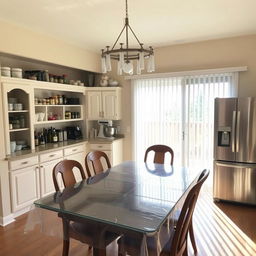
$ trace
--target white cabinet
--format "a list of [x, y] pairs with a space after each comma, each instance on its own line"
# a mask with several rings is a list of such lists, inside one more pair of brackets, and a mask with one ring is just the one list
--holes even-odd
[[12, 211], [14, 212], [22, 209], [33, 204], [33, 202], [39, 198], [40, 197], [39, 176], [39, 169], [38, 165], [34, 165], [34, 166], [27, 167], [25, 168], [10, 172], [11, 188], [12, 207]]
[[102, 151], [106, 153], [109, 159], [112, 166], [114, 166], [120, 164], [123, 160], [123, 139], [119, 139], [111, 142], [105, 143], [90, 143], [90, 150], [93, 151]]
[[[52, 173], [53, 173], [53, 169], [56, 164], [62, 160], [62, 158], [59, 159], [50, 161], [40, 164], [40, 191], [41, 197], [43, 197], [50, 194], [55, 192]], [[59, 180], [60, 184], [62, 183]]]
[[108, 89], [103, 89], [95, 90], [97, 89], [87, 91], [87, 110], [88, 116], [87, 116], [89, 120], [99, 120], [103, 119], [112, 120], [120, 120], [121, 118], [121, 88], [106, 88]]

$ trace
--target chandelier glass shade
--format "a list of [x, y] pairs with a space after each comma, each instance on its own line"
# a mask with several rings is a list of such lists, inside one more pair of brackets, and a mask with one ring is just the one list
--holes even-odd
[[[101, 63], [102, 73], [107, 73], [108, 71], [112, 71], [111, 60], [117, 60], [117, 71], [118, 75], [122, 75], [124, 71], [124, 73], [128, 74], [133, 75], [135, 71], [133, 66], [136, 65], [136, 72], [138, 75], [141, 74], [141, 71], [146, 69], [147, 72], [155, 72], [155, 67], [154, 52], [152, 47], [144, 48], [143, 44], [139, 40], [132, 29], [129, 24], [128, 13], [128, 7], [127, 0], [125, 0], [126, 6], [126, 11], [125, 24], [115, 42], [112, 47], [106, 46], [106, 48], [101, 50]], [[129, 31], [133, 35], [137, 42], [138, 46], [133, 48], [129, 47]], [[119, 40], [123, 33], [125, 33], [125, 44], [120, 42], [120, 48], [116, 47], [119, 41]]]

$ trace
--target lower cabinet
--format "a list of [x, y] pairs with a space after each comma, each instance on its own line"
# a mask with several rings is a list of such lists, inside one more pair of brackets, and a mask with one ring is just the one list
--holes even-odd
[[[54, 166], [63, 159], [61, 158], [58, 159], [40, 164], [40, 185], [41, 197], [43, 197], [50, 194], [55, 192], [55, 191], [52, 174]], [[62, 184], [60, 178], [59, 181], [60, 185], [62, 188]]]
[[13, 212], [20, 210], [28, 206], [32, 205], [34, 201], [38, 199], [40, 196], [39, 175], [39, 166], [37, 165], [36, 165], [24, 168], [13, 171], [10, 172], [11, 187], [12, 209]]
[[93, 151], [102, 151], [106, 153], [110, 161], [112, 167], [113, 166], [120, 164], [123, 160], [123, 139], [119, 139], [110, 142], [100, 143], [90, 143], [90, 150]]
[[[12, 212], [18, 215], [23, 213], [26, 208], [33, 205], [34, 201], [42, 197], [46, 196], [55, 192], [52, 175], [53, 169], [55, 165], [59, 162], [64, 159], [70, 159], [75, 160], [81, 163], [84, 169], [84, 161], [86, 154], [86, 143], [49, 152], [39, 154], [31, 157], [25, 158], [18, 160], [9, 160], [9, 173], [11, 188], [11, 198]], [[81, 180], [81, 176], [78, 170], [74, 170], [75, 176], [77, 182]], [[58, 180], [60, 187], [63, 188], [63, 184], [60, 174]]]

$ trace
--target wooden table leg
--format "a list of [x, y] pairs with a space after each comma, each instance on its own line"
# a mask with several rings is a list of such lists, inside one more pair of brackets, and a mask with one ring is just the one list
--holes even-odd
[[101, 249], [93, 247], [93, 256], [106, 256], [106, 249]]

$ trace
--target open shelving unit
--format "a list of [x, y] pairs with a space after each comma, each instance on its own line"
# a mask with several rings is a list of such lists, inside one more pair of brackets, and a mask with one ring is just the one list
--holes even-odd
[[[84, 136], [86, 136], [85, 121], [84, 111], [85, 103], [85, 87], [74, 86], [70, 85], [50, 83], [23, 79], [3, 77], [1, 81], [3, 92], [3, 101], [5, 117], [5, 127], [6, 149], [7, 156], [10, 154], [10, 141], [26, 141], [28, 146], [33, 150], [35, 149], [34, 136], [34, 131], [40, 132], [44, 128], [48, 128], [52, 126], [58, 129], [65, 129], [66, 127], [79, 126], [83, 132]], [[36, 97], [40, 99], [49, 98], [57, 95], [62, 95], [78, 104], [61, 104], [51, 105], [35, 104], [35, 99]], [[22, 110], [8, 110], [9, 98], [16, 98], [17, 102], [22, 104]], [[25, 120], [25, 126], [23, 122], [23, 127], [12, 127], [8, 124], [12, 121], [22, 116]], [[72, 119], [66, 119], [65, 115], [66, 111], [75, 113]], [[49, 116], [54, 116], [57, 120], [48, 120]], [[37, 113], [44, 113], [42, 118], [39, 119]]]

